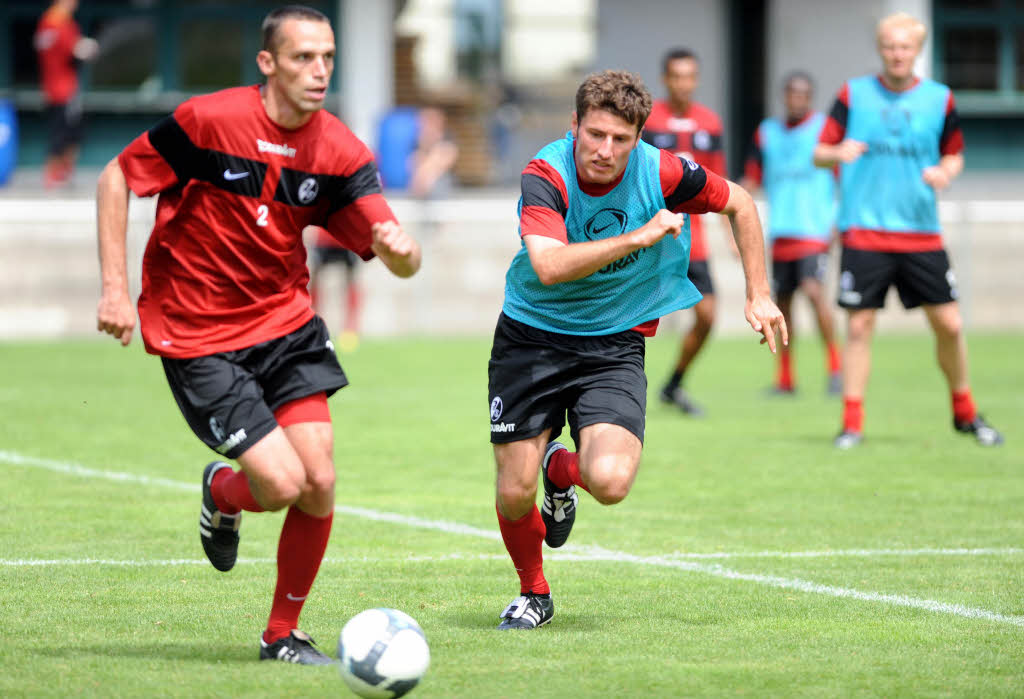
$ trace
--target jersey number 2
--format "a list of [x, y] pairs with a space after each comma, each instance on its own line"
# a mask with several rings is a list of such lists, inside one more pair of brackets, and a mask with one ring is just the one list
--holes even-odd
[[268, 225], [268, 218], [269, 210], [268, 205], [262, 204], [257, 207], [257, 215], [256, 222], [258, 226], [264, 227]]

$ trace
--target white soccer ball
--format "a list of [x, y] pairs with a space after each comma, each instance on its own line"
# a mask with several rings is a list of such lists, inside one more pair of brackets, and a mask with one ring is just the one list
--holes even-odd
[[430, 654], [425, 635], [417, 622], [405, 613], [394, 609], [376, 608], [363, 611], [349, 620], [341, 631], [338, 643], [338, 654], [341, 675], [348, 687], [357, 694], [368, 699], [388, 699], [402, 696], [415, 687], [429, 666]]

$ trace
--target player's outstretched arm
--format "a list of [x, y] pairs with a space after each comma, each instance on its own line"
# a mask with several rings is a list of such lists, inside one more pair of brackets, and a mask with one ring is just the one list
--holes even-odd
[[410, 236], [406, 234], [400, 225], [394, 221], [385, 221], [372, 224], [373, 241], [371, 248], [394, 275], [404, 278], [411, 277], [419, 270], [421, 263], [421, 249], [417, 242]]
[[763, 234], [756, 206], [750, 194], [740, 186], [728, 181], [730, 193], [725, 207], [719, 213], [728, 216], [743, 265], [746, 284], [745, 316], [754, 331], [762, 334], [762, 344], [767, 343], [772, 353], [776, 352], [775, 334], [780, 331], [783, 344], [788, 346], [788, 330], [783, 315], [771, 298], [766, 270]]
[[650, 247], [667, 235], [678, 236], [682, 229], [684, 216], [662, 209], [644, 225], [632, 231], [605, 239], [569, 244], [543, 235], [527, 234], [523, 237], [533, 267], [541, 283], [547, 285], [580, 279], [590, 275], [609, 264], [638, 249]]
[[104, 169], [99, 178], [97, 188], [97, 227], [101, 283], [101, 297], [97, 310], [97, 329], [119, 339], [122, 345], [127, 346], [131, 339], [136, 321], [135, 309], [131, 300], [126, 269], [126, 240], [129, 194], [127, 181], [116, 157]]

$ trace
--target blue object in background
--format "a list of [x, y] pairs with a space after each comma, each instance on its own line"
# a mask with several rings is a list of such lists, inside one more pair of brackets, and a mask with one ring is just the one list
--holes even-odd
[[13, 104], [8, 100], [0, 99], [0, 186], [5, 185], [14, 170], [17, 159], [18, 133], [17, 117]]
[[409, 161], [417, 145], [419, 127], [418, 110], [413, 107], [396, 107], [388, 112], [381, 120], [378, 127], [377, 148], [377, 166], [385, 188], [394, 189], [404, 189], [408, 187], [411, 177]]

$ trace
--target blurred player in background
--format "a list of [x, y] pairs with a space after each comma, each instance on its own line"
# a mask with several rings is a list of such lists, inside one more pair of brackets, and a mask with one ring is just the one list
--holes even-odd
[[[683, 158], [693, 161], [720, 176], [726, 176], [726, 167], [722, 143], [722, 124], [716, 113], [692, 98], [699, 85], [700, 67], [698, 57], [688, 49], [679, 48], [668, 51], [664, 57], [662, 78], [668, 99], [654, 101], [650, 116], [644, 126], [643, 139], [657, 148], [665, 149]], [[704, 411], [682, 387], [684, 376], [709, 337], [715, 317], [715, 296], [702, 217], [696, 214], [690, 218], [692, 245], [690, 253], [689, 278], [703, 297], [694, 307], [695, 316], [694, 325], [683, 337], [675, 369], [660, 391], [661, 402], [677, 405], [684, 413], [696, 417], [704, 416]]]
[[[636, 475], [644, 439], [647, 384], [644, 368], [645, 337], [653, 335], [662, 316], [694, 304], [702, 298], [687, 274], [690, 239], [687, 215], [713, 211], [728, 214], [742, 259], [746, 283], [745, 317], [774, 353], [776, 330], [788, 342], [783, 316], [771, 299], [765, 270], [762, 233], [755, 205], [747, 191], [691, 161], [639, 140], [651, 108], [651, 96], [638, 76], [621, 70], [591, 74], [579, 87], [569, 135], [542, 148], [523, 171], [519, 206], [521, 246], [507, 273], [504, 304], [495, 331], [489, 370], [491, 437], [497, 466], [496, 507], [501, 535], [520, 579], [520, 593], [501, 615], [500, 629], [533, 629], [550, 621], [555, 611], [543, 569], [542, 541], [555, 548], [564, 544], [575, 521], [578, 485], [605, 506], [617, 503], [627, 496]], [[577, 453], [555, 441], [567, 420]], [[535, 505], [538, 474], [544, 472], [543, 515]]]
[[[784, 315], [792, 338], [794, 327], [792, 308], [794, 293], [799, 289], [812, 304], [827, 354], [827, 389], [830, 394], [841, 393], [840, 354], [835, 338], [832, 316], [823, 285], [828, 263], [828, 250], [833, 234], [835, 207], [834, 173], [814, 166], [813, 153], [826, 116], [812, 110], [813, 82], [807, 73], [798, 71], [787, 75], [783, 84], [784, 120], [770, 118], [763, 120], [754, 134], [742, 184], [749, 189], [762, 185], [766, 195], [769, 211], [768, 236], [771, 240], [772, 278], [776, 301]], [[780, 349], [774, 391], [783, 394], [795, 392], [792, 343]]]
[[199, 538], [214, 568], [227, 572], [236, 562], [241, 511], [287, 510], [278, 546], [277, 582], [267, 626], [259, 640], [259, 658], [305, 664], [332, 663], [296, 625], [328, 544], [334, 509], [333, 431], [326, 398], [347, 384], [324, 323], [311, 309], [302, 230], [318, 224], [367, 261], [376, 255], [398, 277], [412, 276], [420, 266], [420, 246], [400, 228], [382, 195], [372, 153], [339, 121], [322, 108], [335, 61], [334, 34], [325, 15], [306, 7], [288, 6], [271, 12], [263, 22], [263, 48], [256, 57], [266, 85], [229, 89], [188, 100], [150, 130], [137, 138], [102, 171], [97, 192], [102, 295], [97, 310], [98, 328], [129, 344], [136, 320], [127, 281], [125, 244], [129, 189], [141, 197], [159, 194], [156, 222], [144, 255], [139, 313], [146, 351], [160, 356], [172, 392], [189, 426], [207, 446], [240, 465], [237, 471], [221, 460], [210, 463], [203, 472]]
[[838, 302], [848, 310], [848, 326], [843, 365], [843, 422], [834, 446], [845, 449], [857, 446], [863, 439], [863, 403], [870, 370], [871, 344], [877, 309], [883, 307], [888, 288], [895, 284], [905, 309], [921, 306], [935, 335], [937, 359], [951, 393], [954, 429], [973, 436], [981, 446], [1001, 445], [1003, 437], [978, 414], [969, 388], [966, 340], [957, 300], [958, 290], [939, 228], [936, 192], [946, 188], [963, 169], [963, 139], [952, 93], [946, 85], [914, 76], [913, 66], [925, 40], [926, 28], [920, 21], [902, 12], [881, 19], [876, 36], [883, 73], [848, 80], [839, 92], [815, 150], [815, 163], [824, 168], [840, 167], [840, 206], [838, 226], [842, 234], [841, 272]]
[[77, 160], [82, 133], [82, 103], [79, 87], [78, 69], [79, 63], [93, 60], [98, 54], [98, 44], [94, 39], [83, 37], [73, 15], [78, 6], [78, 0], [55, 0], [40, 18], [33, 41], [38, 56], [42, 90], [49, 124], [50, 136], [48, 153], [44, 168], [44, 185], [49, 189], [69, 181]]
[[343, 305], [344, 309], [342, 330], [338, 338], [340, 352], [354, 352], [359, 346], [360, 320], [363, 303], [363, 289], [360, 279], [360, 267], [362, 261], [357, 254], [342, 246], [331, 233], [320, 227], [314, 227], [314, 238], [309, 262], [310, 274], [310, 290], [313, 306], [320, 316], [326, 315], [326, 301], [323, 274], [325, 268], [331, 266], [341, 266], [343, 270]]

